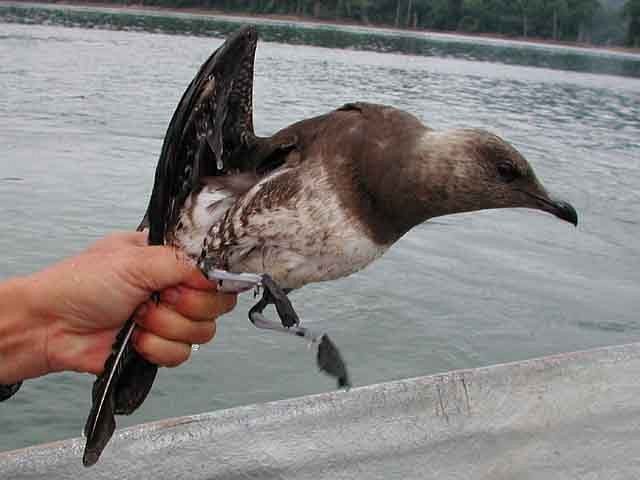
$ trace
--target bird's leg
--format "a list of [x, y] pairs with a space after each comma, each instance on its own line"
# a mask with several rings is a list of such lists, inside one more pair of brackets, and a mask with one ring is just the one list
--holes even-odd
[[262, 287], [263, 292], [262, 300], [251, 309], [261, 313], [268, 304], [274, 304], [284, 327], [288, 328], [299, 325], [299, 319], [290, 301], [287, 296], [288, 291], [283, 290], [268, 274], [253, 274], [243, 273], [237, 274], [218, 269], [208, 267], [205, 259], [200, 262], [200, 268], [208, 279], [217, 281], [221, 291], [234, 291], [238, 292], [249, 289], [253, 287]]
[[[299, 326], [299, 319], [288, 298], [286, 292], [282, 289], [267, 275], [263, 275], [261, 283], [263, 290], [262, 296], [259, 302], [250, 309], [249, 314], [249, 319], [258, 328], [273, 330], [308, 338], [312, 342], [316, 340], [313, 334], [307, 329]], [[263, 313], [264, 309], [270, 304], [274, 304], [280, 317], [281, 323], [270, 320], [265, 317]]]
[[266, 299], [269, 303], [273, 303], [275, 306], [283, 326], [287, 328], [298, 326], [300, 322], [297, 314], [287, 296], [287, 294], [268, 274], [263, 274], [261, 283], [264, 290], [263, 296], [261, 302]]
[[[321, 370], [338, 379], [338, 387], [351, 387], [345, 364], [338, 350], [326, 333], [319, 332], [300, 326], [298, 317], [286, 294], [290, 292], [283, 289], [267, 274], [262, 275], [245, 273], [235, 274], [208, 266], [204, 259], [199, 262], [199, 266], [208, 279], [219, 282], [219, 288], [223, 291], [245, 291], [253, 287], [263, 286], [263, 295], [259, 302], [250, 309], [249, 316], [250, 321], [258, 328], [282, 332], [306, 339], [313, 344], [318, 344], [317, 363]], [[282, 322], [271, 321], [264, 316], [263, 311], [270, 304], [274, 304]]]
[[[339, 388], [350, 387], [350, 383], [345, 364], [338, 349], [330, 339], [326, 333], [322, 333], [300, 326], [298, 317], [285, 292], [267, 275], [263, 275], [262, 284], [264, 288], [262, 298], [249, 312], [249, 319], [257, 328], [273, 330], [291, 334], [300, 337], [308, 339], [312, 344], [318, 344], [317, 364], [321, 370], [337, 379]], [[264, 309], [271, 303], [275, 305], [281, 320], [282, 324], [268, 319], [263, 315]]]

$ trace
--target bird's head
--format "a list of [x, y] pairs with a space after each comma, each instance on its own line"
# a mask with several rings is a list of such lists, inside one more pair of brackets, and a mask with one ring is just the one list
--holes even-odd
[[568, 202], [556, 199], [550, 196], [537, 178], [531, 165], [512, 145], [495, 135], [483, 130], [464, 129], [440, 133], [430, 132], [423, 138], [428, 152], [430, 149], [429, 140], [441, 147], [441, 152], [433, 166], [444, 187], [445, 204], [452, 212], [500, 208], [526, 208], [542, 210], [574, 225], [578, 223], [577, 212]]
[[542, 210], [576, 226], [578, 219], [576, 210], [567, 202], [551, 197], [537, 178], [530, 164], [513, 146], [499, 137], [484, 130], [461, 129], [440, 132], [427, 130], [412, 135], [412, 142], [405, 138], [406, 143], [413, 144], [413, 148], [404, 149], [404, 154], [389, 166], [387, 179], [383, 180], [395, 193], [392, 197], [402, 202], [391, 207], [402, 231], [406, 231], [413, 226], [427, 219], [444, 215], [488, 209], [509, 208], [525, 208]]

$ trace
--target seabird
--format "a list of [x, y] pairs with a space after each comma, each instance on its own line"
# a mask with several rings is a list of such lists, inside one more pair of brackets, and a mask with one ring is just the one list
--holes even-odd
[[[145, 218], [139, 228], [149, 227], [149, 243], [174, 245], [187, 253], [208, 278], [218, 280], [222, 290], [242, 291], [260, 283], [265, 293], [248, 315], [257, 327], [278, 330], [314, 340], [319, 344], [318, 365], [344, 386], [350, 381], [339, 353], [326, 335], [312, 332], [302, 326], [286, 294], [309, 283], [341, 278], [368, 266], [413, 227], [429, 219], [448, 214], [498, 208], [525, 208], [542, 210], [577, 226], [577, 213], [569, 203], [551, 198], [528, 162], [513, 146], [492, 133], [476, 129], [433, 131], [412, 115], [392, 107], [359, 102], [349, 103], [325, 115], [301, 121], [265, 138], [255, 136], [252, 119], [252, 84], [257, 31], [246, 26], [231, 36], [204, 64], [184, 94], [169, 125], [155, 175], [155, 183]], [[88, 466], [96, 462], [115, 429], [114, 414], [130, 414], [145, 400], [158, 368], [138, 355], [128, 342], [135, 325], [131, 318], [118, 336], [104, 370], [93, 386], [93, 405], [85, 427], [87, 441], [82, 462]], [[268, 320], [262, 312], [268, 304], [275, 304], [281, 323]]]

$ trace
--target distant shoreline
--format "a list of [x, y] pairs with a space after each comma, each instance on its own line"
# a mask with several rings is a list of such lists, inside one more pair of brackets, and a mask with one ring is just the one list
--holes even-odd
[[262, 19], [295, 23], [305, 23], [318, 25], [337, 26], [364, 27], [376, 30], [421, 33], [432, 35], [453, 35], [470, 39], [489, 39], [502, 40], [521, 43], [525, 45], [562, 46], [594, 51], [621, 53], [640, 54], [640, 48], [596, 45], [567, 41], [555, 41], [550, 39], [508, 36], [495, 33], [470, 33], [466, 32], [420, 29], [413, 29], [388, 25], [358, 23], [346, 21], [319, 19], [311, 17], [283, 14], [253, 14], [245, 12], [233, 13], [215, 9], [187, 7], [182, 8], [153, 6], [137, 4], [126, 5], [97, 1], [65, 0], [55, 1], [40, 1], [18, 0], [6, 1], [0, 0], [0, 4], [13, 4], [59, 6], [74, 6], [101, 9], [108, 9], [123, 12], [183, 13], [209, 17], [236, 19]]

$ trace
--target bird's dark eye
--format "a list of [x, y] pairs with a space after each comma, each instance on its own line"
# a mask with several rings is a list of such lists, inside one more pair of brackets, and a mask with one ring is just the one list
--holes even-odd
[[510, 163], [506, 162], [501, 162], [497, 164], [497, 171], [502, 180], [507, 183], [511, 182], [518, 178], [519, 174], [518, 170]]

